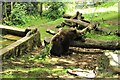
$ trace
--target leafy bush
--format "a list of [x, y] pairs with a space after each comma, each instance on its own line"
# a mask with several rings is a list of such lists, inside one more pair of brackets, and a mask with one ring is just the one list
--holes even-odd
[[25, 20], [24, 20], [26, 12], [25, 8], [27, 7], [23, 4], [15, 3], [14, 8], [11, 12], [10, 19], [10, 21], [12, 25], [25, 24]]
[[37, 2], [27, 2], [26, 4], [25, 2], [26, 8], [26, 14], [31, 15], [39, 13], [38, 12], [38, 6], [37, 8], [38, 4]]
[[96, 5], [96, 6], [101, 8], [102, 7], [108, 8], [108, 7], [112, 6], [117, 2], [106, 2], [104, 3], [99, 4], [101, 5]]
[[44, 17], [45, 16], [49, 18], [54, 20], [61, 17], [64, 13], [65, 11], [65, 4], [61, 2], [56, 2], [58, 3], [55, 2], [51, 2], [53, 3], [48, 3], [48, 10], [44, 13]]
[[16, 25], [21, 24], [25, 24], [25, 19], [26, 9], [25, 11], [26, 7], [25, 4], [19, 3], [15, 3], [12, 10], [11, 11], [11, 15], [10, 13], [9, 20], [4, 22], [6, 23], [4, 24], [11, 25]]
[[51, 46], [53, 45], [49, 44], [45, 46], [45, 47], [40, 54], [41, 55], [38, 55], [34, 58], [36, 59], [40, 59], [45, 60], [50, 54]]

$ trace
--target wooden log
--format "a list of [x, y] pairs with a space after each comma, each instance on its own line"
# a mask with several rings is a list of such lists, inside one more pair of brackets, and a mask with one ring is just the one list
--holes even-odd
[[73, 52], [78, 53], [91, 54], [103, 54], [104, 52], [104, 50], [99, 49], [95, 49], [91, 48], [93, 49], [89, 48], [85, 48], [75, 47], [69, 47], [69, 50]]
[[98, 25], [99, 27], [100, 23], [98, 22], [94, 22], [92, 23], [85, 21], [73, 19], [65, 19], [65, 22], [69, 22], [76, 23], [79, 25], [86, 27], [96, 27]]
[[70, 46], [75, 47], [88, 48], [96, 48], [106, 50], [119, 50], [120, 48], [120, 40], [104, 41], [102, 40], [95, 40], [89, 39], [85, 39], [85, 42], [79, 41], [72, 41], [70, 44]]
[[83, 26], [87, 27], [90, 23], [87, 23], [83, 21], [74, 19], [65, 19], [66, 22], [69, 22], [76, 23]]
[[81, 30], [76, 30], [78, 35], [79, 33], [80, 35], [85, 33], [86, 32], [90, 30], [89, 27], [87, 27]]
[[72, 16], [68, 14], [64, 14], [63, 17], [64, 18], [70, 19]]
[[120, 30], [116, 30], [115, 33], [116, 35], [120, 36]]
[[89, 23], [91, 22], [83, 19], [81, 21], [88, 23]]
[[76, 24], [72, 24], [65, 22], [61, 23], [65, 25], [61, 27], [64, 27], [66, 25], [70, 27], [76, 27], [77, 25]]
[[64, 18], [70, 19], [74, 19], [81, 20], [85, 18], [82, 16], [82, 12], [81, 14], [78, 10], [74, 16], [72, 16], [68, 14], [64, 14], [63, 17]]
[[[76, 30], [75, 28], [73, 29], [67, 29], [59, 30], [59, 32], [54, 35], [51, 40], [52, 47], [50, 51], [51, 54], [54, 55], [58, 56], [66, 54], [69, 49], [69, 47], [74, 47], [89, 48], [93, 48], [107, 50], [116, 50], [118, 49], [119, 51], [120, 47], [120, 41], [102, 41], [98, 40], [97, 42], [97, 40], [85, 39], [82, 37], [82, 34], [89, 30], [89, 27], [87, 27], [82, 30]], [[75, 40], [79, 40], [80, 41], [75, 41]], [[79, 37], [79, 39], [75, 39], [77, 38]]]
[[[74, 25], [73, 22], [72, 22], [68, 20], [64, 20], [66, 21], [62, 24], [64, 24], [71, 27], [78, 27], [78, 25], [81, 25], [86, 27], [87, 24], [85, 25], [82, 24], [89, 23], [91, 22], [88, 21], [83, 19], [85, 18], [82, 16], [82, 13], [80, 13], [77, 11], [75, 16], [71, 16], [67, 14], [64, 14], [63, 17], [64, 18], [72, 20], [70, 19], [74, 20], [72, 19], [76, 20], [80, 20], [80, 23], [74, 22]], [[82, 22], [81, 23], [81, 21], [82, 21]], [[70, 24], [71, 23], [73, 24]], [[63, 25], [63, 27], [64, 27], [64, 26]]]
[[[60, 27], [58, 26], [55, 28], [65, 27], [63, 26], [67, 25], [65, 26], [76, 28], [74, 27], [82, 29], [86, 27], [84, 26], [78, 25], [77, 23], [65, 22], [67, 21], [63, 22], [62, 22]], [[86, 20], [86, 22], [87, 22], [87, 21]], [[88, 23], [89, 23], [89, 22], [88, 21]]]
[[47, 29], [46, 32], [50, 34], [55, 35], [57, 33], [52, 30], [48, 29]]
[[74, 19], [81, 20], [85, 18], [81, 15], [83, 14], [81, 13], [78, 11], [77, 11], [75, 16], [74, 16], [69, 19]]

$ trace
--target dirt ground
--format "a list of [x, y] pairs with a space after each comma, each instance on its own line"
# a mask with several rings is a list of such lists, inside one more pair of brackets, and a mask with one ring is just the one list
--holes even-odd
[[[23, 59], [25, 60], [24, 62], [20, 61], [24, 58], [17, 58], [12, 60], [12, 59], [4, 61], [3, 62], [3, 66], [2, 64], [3, 68], [3, 71], [7, 71], [7, 69], [13, 72], [14, 72], [14, 68], [17, 67], [28, 68], [37, 67], [41, 67], [43, 66], [48, 68], [51, 67], [57, 68], [58, 67], [66, 68], [73, 67], [85, 69], [95, 69], [95, 68], [97, 65], [97, 58], [100, 56], [97, 56], [102, 54], [96, 54], [98, 55], [94, 54], [77, 54], [73, 52], [71, 53], [74, 53], [68, 56], [55, 57], [55, 56], [50, 57], [51, 62], [58, 61], [53, 65], [52, 63], [50, 64], [37, 63], [26, 60], [28, 59]], [[27, 57], [28, 56], [38, 55], [39, 52], [40, 54], [40, 50], [36, 51], [33, 51], [32, 54], [28, 54], [24, 55]]]
[[[26, 74], [28, 73], [24, 71], [25, 72], [19, 71], [19, 68], [22, 68], [28, 70], [32, 68], [37, 68], [41, 67], [40, 68], [44, 67], [45, 69], [45, 67], [49, 69], [49, 68], [51, 69], [55, 69], [57, 68], [62, 69], [66, 69], [79, 68], [91, 70], [97, 70], [98, 67], [100, 63], [98, 63], [98, 62], [100, 58], [103, 54], [103, 51], [98, 49], [89, 49], [73, 48], [68, 51], [73, 54], [70, 54], [72, 55], [57, 57], [53, 56], [49, 58], [49, 61], [50, 63], [35, 62], [28, 59], [30, 57], [36, 56], [36, 55], [40, 54], [41, 50], [41, 48], [37, 48], [39, 49], [35, 49], [32, 53], [28, 54], [26, 54], [23, 56], [18, 58], [10, 59], [3, 61], [3, 66], [2, 64], [3, 70], [3, 74], [12, 72], [14, 74], [25, 76], [31, 77], [29, 76], [34, 76], [33, 73]], [[35, 76], [43, 77], [43, 78], [47, 77], [54, 78], [77, 78], [77, 76], [71, 75], [66, 72], [66, 73], [62, 75], [54, 74], [50, 74], [46, 72], [40, 74], [35, 73]], [[118, 78], [118, 74], [113, 74], [111, 72], [110, 76], [108, 73], [110, 72], [105, 72], [101, 73], [99, 72], [98, 71], [97, 78], [101, 78], [102, 76], [102, 78], [106, 77], [110, 78], [114, 76], [114, 78]], [[105, 21], [108, 23], [114, 25], [118, 25], [118, 21], [117, 23], [116, 20], [114, 21]], [[17, 67], [18, 67], [18, 69], [14, 69]], [[85, 52], [87, 51], [87, 53], [83, 53]]]
[[[41, 49], [34, 50], [31, 54], [29, 54], [23, 55], [26, 57], [21, 57], [17, 58], [4, 61], [3, 62], [3, 74], [10, 73], [11, 71], [13, 75], [19, 75], [23, 77], [24, 76], [31, 77], [35, 76], [34, 77], [42, 78], [40, 77], [45, 78], [79, 78], [78, 76], [72, 75], [66, 72], [68, 71], [65, 71], [65, 74], [58, 74], [50, 73], [43, 71], [43, 73], [36, 73], [38, 72], [32, 73], [27, 73], [26, 70], [30, 70], [31, 69], [32, 71], [32, 68], [40, 68], [44, 67], [43, 68], [61, 70], [62, 68], [62, 70], [71, 69], [75, 69], [79, 68], [87, 70], [92, 70], [97, 71], [98, 63], [99, 65], [98, 60], [99, 62], [100, 58], [103, 54], [102, 52], [97, 52], [101, 50], [90, 49], [92, 50], [87, 49], [75, 48], [68, 50], [72, 53], [71, 55], [58, 57], [54, 56], [49, 57], [49, 61], [47, 63], [45, 62], [37, 62], [29, 60], [28, 58], [36, 55], [40, 55], [39, 54], [41, 51]], [[98, 51], [95, 53], [80, 53], [79, 50], [85, 51], [86, 50], [91, 52], [94, 51]], [[100, 72], [98, 72], [96, 77], [99, 78], [101, 78], [101, 76]], [[108, 72], [105, 76], [109, 77]], [[118, 74], [115, 74], [115, 78], [116, 78]], [[19, 69], [24, 68], [22, 69], [26, 71], [23, 71]]]

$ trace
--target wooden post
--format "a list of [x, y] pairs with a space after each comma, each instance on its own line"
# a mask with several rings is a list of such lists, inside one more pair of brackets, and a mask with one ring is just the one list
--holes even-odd
[[4, 4], [4, 12], [6, 20], [8, 20], [7, 10], [6, 5], [7, 7], [7, 3], [5, 1]]
[[39, 9], [38, 7], [40, 14], [40, 16], [42, 16], [42, 12], [43, 4], [41, 1], [39, 4]]
[[2, 15], [3, 11], [2, 10], [3, 6], [3, 2], [1, 0], [0, 3], [0, 25], [2, 22]]
[[[10, 15], [13, 9], [13, 2], [11, 2], [11, 10]], [[10, 19], [11, 21], [11, 16]]]

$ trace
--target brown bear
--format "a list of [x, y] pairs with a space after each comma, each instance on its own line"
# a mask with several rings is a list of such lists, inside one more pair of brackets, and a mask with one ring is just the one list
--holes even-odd
[[76, 38], [77, 37], [77, 33], [76, 29], [62, 29], [64, 30], [60, 30], [57, 34], [54, 35], [51, 41], [52, 45], [51, 52], [50, 50], [51, 55], [59, 56], [64, 55], [66, 55], [69, 49], [70, 42]]

